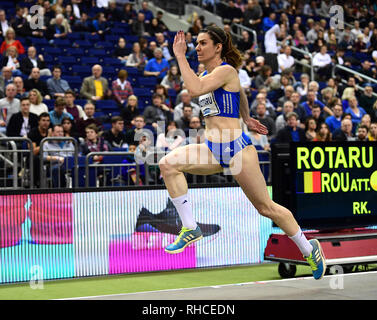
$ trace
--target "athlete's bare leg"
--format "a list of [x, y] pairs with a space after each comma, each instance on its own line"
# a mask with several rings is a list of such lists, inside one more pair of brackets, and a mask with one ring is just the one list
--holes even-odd
[[272, 201], [268, 193], [264, 177], [260, 169], [258, 158], [258, 155], [254, 146], [248, 146], [234, 156], [230, 164], [230, 170], [235, 172], [234, 177], [250, 201], [260, 214], [271, 219], [273, 221], [289, 236], [295, 235], [299, 230], [299, 226], [290, 211], [284, 207]]
[[187, 194], [188, 190], [187, 182], [184, 173], [187, 173], [197, 175], [209, 175], [221, 172], [224, 170], [223, 169], [214, 158], [208, 147], [204, 144], [192, 144], [180, 147], [172, 151], [160, 160], [159, 164], [162, 176], [171, 198], [176, 198], [185, 194]]

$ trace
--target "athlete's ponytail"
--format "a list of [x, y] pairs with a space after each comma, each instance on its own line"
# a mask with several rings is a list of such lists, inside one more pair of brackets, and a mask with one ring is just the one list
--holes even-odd
[[234, 46], [232, 42], [232, 38], [230, 34], [222, 29], [216, 26], [209, 26], [199, 32], [200, 33], [208, 33], [211, 39], [213, 40], [214, 44], [221, 43], [222, 47], [221, 58], [236, 69], [242, 65], [242, 57], [240, 51]]

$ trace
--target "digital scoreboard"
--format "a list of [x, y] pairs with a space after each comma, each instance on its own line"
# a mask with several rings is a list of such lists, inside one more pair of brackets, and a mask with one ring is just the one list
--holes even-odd
[[360, 226], [377, 225], [377, 142], [310, 142], [308, 143], [291, 143], [290, 148], [291, 196], [291, 209], [301, 227], [319, 229], [330, 228], [351, 228]]

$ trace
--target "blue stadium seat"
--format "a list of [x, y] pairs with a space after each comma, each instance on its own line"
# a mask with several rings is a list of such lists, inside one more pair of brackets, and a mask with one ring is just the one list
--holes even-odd
[[104, 57], [106, 54], [106, 50], [102, 49], [91, 49], [88, 53], [89, 55], [99, 57]]
[[72, 68], [72, 72], [76, 74], [81, 76], [81, 77], [90, 75], [91, 73], [91, 68], [90, 66], [86, 66], [74, 65]]
[[77, 62], [75, 57], [71, 56], [58, 56], [57, 59], [58, 62], [64, 64], [76, 64], [76, 62]]
[[54, 39], [54, 45], [60, 48], [63, 47], [70, 47], [71, 45], [71, 41], [67, 39]]
[[49, 45], [49, 41], [48, 43], [47, 39], [43, 38], [36, 38], [32, 37], [34, 38], [30, 38], [31, 42], [33, 45], [34, 46], [40, 46], [40, 45], [44, 46], [48, 46]]
[[119, 109], [119, 108], [117, 104], [114, 100], [100, 100], [96, 102], [96, 108], [102, 110], [102, 111], [109, 110], [114, 110], [118, 111]]
[[81, 48], [86, 48], [88, 49], [92, 47], [93, 45], [94, 44], [87, 40], [78, 40], [74, 42], [76, 43], [74, 44], [76, 44]]
[[153, 92], [154, 91], [149, 88], [143, 88], [135, 87], [134, 89], [133, 87], [134, 95], [136, 95], [138, 97], [148, 97], [150, 98], [152, 96]]
[[84, 49], [80, 48], [68, 48], [67, 53], [67, 55], [79, 57], [77, 56], [81, 56], [80, 57], [85, 55], [85, 53]]
[[49, 54], [49, 55], [53, 56], [57, 56], [61, 54], [62, 50], [58, 48], [50, 47], [49, 48], [48, 46], [43, 48], [43, 53]]
[[80, 62], [81, 64], [90, 65], [96, 64], [100, 63], [100, 61], [98, 57], [90, 57], [84, 56], [80, 58]]
[[157, 78], [155, 77], [138, 77], [138, 85], [141, 87], [155, 87], [157, 83]]

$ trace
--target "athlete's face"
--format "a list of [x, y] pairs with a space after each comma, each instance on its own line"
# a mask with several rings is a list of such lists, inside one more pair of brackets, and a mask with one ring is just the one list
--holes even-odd
[[215, 46], [213, 41], [208, 33], [200, 33], [197, 38], [197, 44], [196, 49], [198, 57], [198, 61], [201, 62], [205, 62], [210, 60], [216, 56], [216, 54], [222, 53], [221, 52], [221, 48], [222, 48], [221, 44], [216, 44]]

